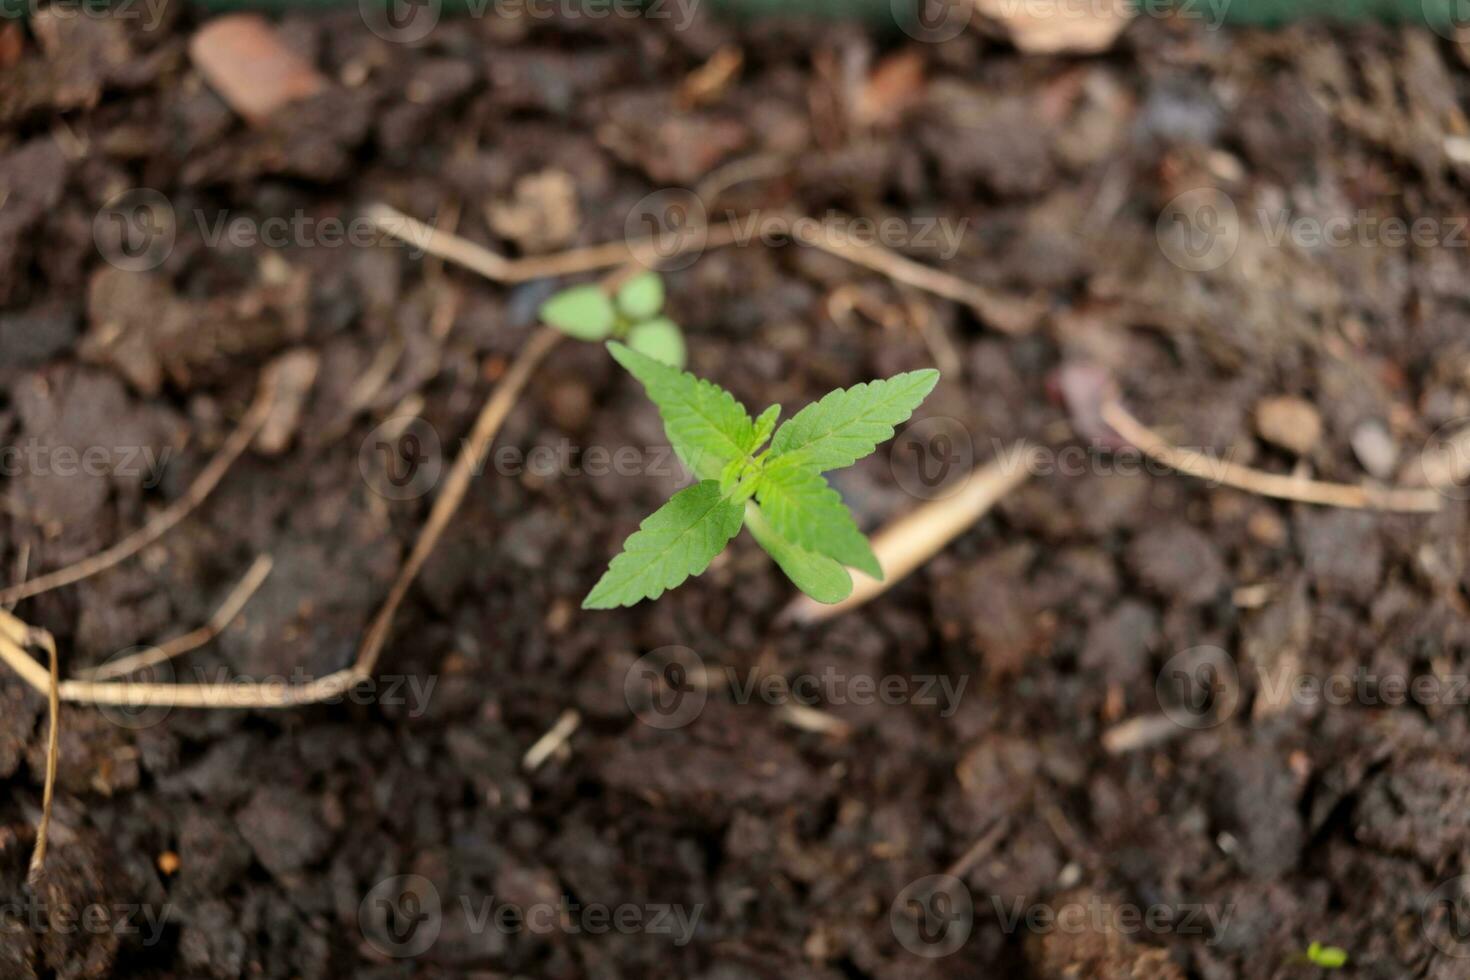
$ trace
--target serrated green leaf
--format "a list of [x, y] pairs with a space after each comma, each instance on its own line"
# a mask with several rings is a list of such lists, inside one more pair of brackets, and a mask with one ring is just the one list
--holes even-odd
[[743, 407], [732, 395], [713, 384], [677, 370], [617, 342], [608, 342], [608, 348], [614, 358], [642, 383], [649, 397], [658, 407], [668, 438], [675, 451], [700, 479], [718, 481], [725, 466], [732, 460], [747, 456], [754, 431], [754, 424]]
[[662, 278], [658, 273], [650, 271], [637, 276], [626, 283], [618, 290], [616, 303], [619, 310], [628, 318], [635, 321], [642, 321], [653, 317], [659, 313], [665, 303], [665, 292]]
[[715, 481], [703, 481], [680, 491], [640, 524], [640, 528], [625, 541], [624, 547], [583, 602], [583, 609], [602, 609], [635, 604], [645, 598], [653, 599], [683, 583], [688, 577], [702, 573], [740, 529], [745, 513], [741, 505], [724, 498]]
[[719, 481], [721, 492], [730, 499], [742, 503], [754, 495], [760, 472], [760, 466], [752, 462], [750, 457], [733, 460], [722, 469]]
[[602, 289], [594, 285], [572, 287], [555, 295], [540, 307], [540, 316], [545, 323], [574, 338], [586, 341], [598, 341], [607, 338], [615, 326], [616, 312], [612, 302]]
[[851, 594], [853, 586], [850, 574], [840, 563], [826, 556], [805, 550], [786, 539], [772, 528], [755, 501], [746, 503], [745, 521], [758, 543], [777, 563], [790, 580], [803, 592], [818, 602], [829, 604], [840, 602]]
[[687, 354], [684, 337], [678, 325], [668, 318], [660, 317], [636, 325], [629, 331], [627, 344], [638, 352], [677, 369], [684, 368]]
[[771, 458], [786, 458], [796, 465], [819, 472], [845, 467], [872, 453], [877, 446], [893, 436], [895, 426], [906, 420], [937, 384], [939, 372], [931, 368], [834, 391], [801, 410], [776, 431], [771, 447]]
[[722, 494], [730, 495], [737, 485], [748, 464], [748, 460], [744, 458], [737, 458], [727, 463], [722, 469], [718, 480]]
[[767, 407], [755, 421], [753, 440], [749, 452], [756, 452], [770, 437], [779, 418], [781, 407], [778, 403]]
[[883, 571], [866, 538], [859, 528], [841, 497], [820, 474], [790, 463], [791, 457], [782, 457], [769, 465], [761, 475], [755, 492], [765, 517], [777, 533], [803, 549], [825, 555], [847, 566], [856, 568], [879, 580], [883, 579]]

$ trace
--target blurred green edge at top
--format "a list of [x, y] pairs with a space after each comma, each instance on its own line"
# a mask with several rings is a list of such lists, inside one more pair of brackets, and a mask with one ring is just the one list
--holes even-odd
[[[1112, 0], [1117, 3], [1155, 11], [1168, 7], [1184, 16], [1210, 14], [1214, 20], [1240, 24], [1276, 25], [1299, 19], [1376, 20], [1397, 23], [1419, 23], [1441, 31], [1470, 21], [1470, 0]], [[713, 9], [736, 18], [795, 17], [854, 19], [892, 28], [905, 10], [926, 0], [681, 0], [689, 4], [708, 2]], [[518, 2], [535, 4], [538, 0], [185, 0], [210, 10], [257, 10], [276, 11], [329, 9], [371, 4], [376, 5], [417, 3], [437, 5], [445, 13], [481, 13], [503, 6], [513, 10]], [[127, 6], [140, 0], [36, 0], [0, 0], [0, 17], [13, 18], [50, 4], [99, 10], [110, 5]], [[1065, 10], [1079, 3], [1098, 4], [1099, 0], [1015, 0], [1020, 9], [1041, 13], [1051, 9]], [[637, 0], [580, 0], [588, 9], [626, 4]], [[674, 4], [680, 0], [641, 0], [645, 6]], [[963, 3], [967, 0], [928, 0], [932, 2]]]

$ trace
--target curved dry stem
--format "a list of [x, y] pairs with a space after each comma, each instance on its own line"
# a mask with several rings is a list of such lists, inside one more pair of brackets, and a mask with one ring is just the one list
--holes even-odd
[[353, 666], [306, 683], [264, 682], [244, 678], [234, 681], [194, 684], [156, 684], [70, 680], [61, 683], [60, 699], [70, 703], [138, 708], [156, 706], [185, 708], [234, 709], [281, 709], [319, 703], [341, 695], [369, 677]]
[[[307, 683], [239, 681], [202, 684], [154, 684], [104, 680], [176, 657], [214, 639], [234, 618], [271, 571], [271, 556], [261, 555], [206, 625], [150, 651], [104, 667], [90, 679], [61, 681], [57, 648], [49, 632], [31, 628], [0, 605], [0, 657], [30, 686], [49, 695], [50, 725], [42, 815], [28, 875], [34, 883], [44, 868], [59, 759], [60, 702], [140, 708], [149, 706], [216, 709], [281, 709], [330, 701], [370, 678], [398, 608], [462, 501], [487, 450], [536, 368], [562, 336], [548, 327], [533, 335], [481, 411], [408, 558], [363, 639], [356, 662], [352, 666]], [[268, 375], [246, 417], [186, 494], [148, 524], [106, 551], [83, 562], [0, 593], [0, 602], [22, 598], [76, 581], [119, 563], [168, 531], [207, 496], [265, 423], [273, 403], [274, 385]], [[42, 646], [49, 654], [49, 673], [27, 652], [27, 646]], [[575, 717], [568, 725], [559, 723], [558, 730], [575, 728]]]
[[1302, 503], [1350, 509], [1366, 509], [1414, 513], [1432, 513], [1440, 510], [1441, 498], [1435, 490], [1383, 488], [1331, 483], [1265, 472], [1174, 446], [1140, 422], [1114, 400], [1101, 406], [1101, 419], [1145, 455], [1170, 468], [1206, 481], [1266, 497]]
[[[476, 243], [421, 222], [379, 202], [365, 207], [363, 214], [385, 234], [500, 283], [517, 283], [540, 278], [551, 278], [612, 268], [633, 259], [650, 268], [690, 252], [719, 248], [745, 240], [736, 220], [711, 226], [702, 233], [681, 233], [667, 250], [665, 240], [649, 237], [577, 248], [552, 255], [510, 260]], [[1039, 301], [1004, 297], [978, 285], [909, 259], [877, 243], [853, 241], [843, 234], [823, 235], [810, 229], [818, 222], [795, 215], [783, 215], [780, 219], [791, 239], [883, 275], [895, 281], [970, 307], [987, 323], [1005, 333], [1023, 333], [1033, 328], [1046, 309]]]
[[355, 669], [367, 676], [374, 668], [399, 606], [460, 505], [494, 437], [515, 404], [534, 370], [561, 339], [561, 334], [551, 328], [543, 328], [530, 339], [483, 408], [463, 448], [451, 468], [426, 522], [409, 556], [392, 585], [387, 598], [370, 625], [360, 647]]
[[969, 307], [987, 324], [1005, 333], [1018, 334], [1030, 331], [1046, 310], [1039, 301], [1002, 297], [981, 286], [909, 259], [877, 243], [856, 241], [841, 233], [822, 234], [811, 228], [811, 222], [791, 218], [788, 228], [792, 239], [836, 257], [883, 275], [893, 280]]
[[[233, 708], [286, 708], [319, 702], [342, 694], [369, 676], [354, 666], [307, 683], [294, 685], [284, 682], [259, 682], [247, 679], [204, 684], [155, 684], [111, 681], [65, 680], [54, 685], [54, 696], [57, 702], [128, 707]], [[31, 627], [7, 613], [0, 611], [0, 660], [9, 665], [31, 687], [44, 693], [53, 694], [53, 682], [46, 669], [27, 652], [27, 645], [37, 645], [54, 651], [54, 642], [46, 631]]]
[[364, 216], [383, 232], [437, 257], [478, 273], [495, 282], [511, 284], [543, 278], [553, 278], [614, 268], [634, 258], [650, 268], [697, 249], [722, 247], [736, 240], [735, 228], [729, 224], [713, 226], [703, 234], [682, 234], [667, 253], [662, 250], [660, 240], [652, 237], [612, 242], [578, 248], [551, 255], [509, 260], [485, 247], [454, 234], [419, 221], [385, 204], [373, 204], [364, 209]]
[[[103, 680], [99, 677], [61, 681], [55, 694], [61, 702], [136, 707], [158, 706], [196, 708], [278, 709], [318, 703], [341, 695], [356, 684], [370, 678], [394, 620], [397, 609], [461, 503], [493, 439], [518, 400], [534, 370], [561, 339], [560, 333], [545, 327], [529, 340], [484, 406], [451, 469], [410, 554], [393, 583], [385, 601], [365, 633], [354, 665], [308, 683], [258, 682], [247, 679], [205, 684], [155, 684]], [[43, 631], [35, 630], [0, 608], [0, 660], [8, 664], [32, 687], [44, 692], [53, 686], [42, 667], [24, 648], [38, 636], [51, 637]], [[174, 656], [214, 637], [236, 615], [270, 570], [270, 558], [261, 556], [207, 625], [172, 642]], [[146, 663], [119, 662], [110, 668], [108, 676], [164, 660], [151, 651]], [[170, 643], [161, 648], [167, 655]]]
[[140, 528], [105, 550], [67, 567], [0, 590], [0, 605], [8, 605], [63, 586], [70, 585], [120, 564], [160, 538], [180, 522], [209, 496], [229, 469], [254, 439], [270, 415], [276, 387], [275, 380], [268, 371], [262, 378], [255, 398], [240, 423], [182, 496], [171, 503]]
[[42, 872], [46, 855], [53, 805], [55, 784], [59, 765], [60, 685], [58, 655], [54, 641], [48, 632], [31, 629], [28, 633], [28, 638], [47, 652], [49, 661], [48, 686], [49, 727], [41, 820], [37, 830], [35, 845], [28, 873], [28, 880], [33, 884], [38, 880]]
[[106, 663], [96, 668], [81, 673], [83, 680], [104, 681], [124, 677], [151, 666], [174, 659], [211, 641], [231, 623], [266, 579], [274, 565], [271, 555], [264, 554], [257, 557], [250, 567], [206, 624], [182, 635], [128, 657]]

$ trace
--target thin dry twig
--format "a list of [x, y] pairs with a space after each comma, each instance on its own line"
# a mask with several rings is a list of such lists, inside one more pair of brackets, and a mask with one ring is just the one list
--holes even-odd
[[[0, 656], [4, 655], [5, 651], [14, 648], [23, 648], [31, 642], [31, 627], [8, 611], [0, 607]], [[33, 688], [44, 692], [47, 686], [44, 673], [34, 659], [27, 655], [23, 658], [37, 673], [29, 673], [24, 669], [18, 670]], [[36, 683], [34, 679], [39, 672], [40, 684]]]
[[776, 713], [777, 717], [787, 724], [800, 730], [845, 739], [853, 735], [853, 726], [841, 718], [828, 712], [814, 708], [796, 701], [789, 701], [779, 706]]
[[839, 603], [827, 605], [800, 595], [783, 612], [781, 618], [803, 624], [823, 622], [865, 604], [883, 593], [931, 558], [988, 511], [997, 501], [1025, 481], [1033, 468], [1028, 464], [1035, 449], [1023, 442], [1015, 445], [985, 467], [971, 474], [968, 483], [956, 494], [927, 504], [889, 524], [873, 536], [873, 550], [886, 577], [881, 582], [855, 570], [851, 572], [854, 583], [853, 594]]
[[727, 44], [716, 51], [704, 64], [687, 74], [677, 88], [677, 104], [681, 110], [689, 110], [718, 100], [744, 64], [744, 51], [736, 45]]
[[[288, 688], [285, 684], [216, 683], [192, 685], [151, 684], [81, 680], [62, 680], [57, 692], [61, 702], [137, 707], [158, 705], [172, 707], [281, 707], [323, 699], [344, 692], [356, 679], [344, 683], [351, 670], [339, 672], [306, 685]], [[50, 636], [0, 609], [0, 658], [35, 690], [49, 694], [51, 683], [45, 668], [30, 655], [26, 648], [37, 643], [36, 637]]]
[[104, 681], [124, 677], [146, 668], [174, 659], [202, 646], [215, 638], [231, 623], [267, 578], [273, 566], [271, 555], [264, 554], [257, 557], [245, 574], [206, 623], [194, 630], [128, 657], [109, 662], [80, 674], [83, 680]]
[[450, 470], [414, 547], [391, 587], [387, 598], [365, 634], [353, 671], [365, 678], [374, 668], [399, 605], [462, 502], [474, 475], [478, 471], [492, 440], [513, 407], [534, 370], [559, 341], [561, 334], [551, 328], [541, 328], [527, 343], [484, 406], [464, 446]]
[[[543, 327], [524, 348], [482, 410], [409, 557], [365, 636], [354, 665], [304, 684], [232, 682], [201, 684], [153, 684], [106, 680], [176, 657], [214, 639], [234, 618], [270, 572], [272, 559], [260, 555], [208, 623], [147, 653], [108, 665], [88, 679], [61, 681], [57, 650], [50, 633], [32, 628], [7, 611], [4, 604], [80, 580], [119, 563], [164, 534], [207, 497], [237, 457], [251, 444], [269, 417], [274, 398], [273, 372], [268, 372], [246, 417], [183, 497], [147, 525], [108, 550], [71, 567], [0, 593], [0, 656], [27, 684], [48, 694], [51, 720], [42, 814], [30, 869], [32, 882], [41, 874], [45, 859], [59, 758], [60, 703], [64, 701], [95, 705], [156, 706], [195, 708], [284, 708], [321, 702], [339, 696], [371, 675], [399, 605], [464, 498], [473, 475], [535, 368], [561, 338], [556, 331]], [[573, 733], [581, 717], [571, 710], [526, 757], [532, 770]], [[44, 646], [50, 658], [49, 673], [25, 649], [34, 645]]]
[[969, 849], [947, 868], [943, 873], [949, 876], [962, 879], [992, 852], [1010, 830], [1010, 821], [1008, 817], [1002, 816], [996, 820], [993, 826], [974, 843]]
[[[486, 404], [447, 478], [411, 553], [391, 587], [388, 596], [366, 632], [354, 665], [306, 683], [231, 681], [195, 684], [157, 684], [85, 679], [61, 681], [59, 689], [60, 701], [97, 705], [156, 706], [191, 708], [279, 709], [311, 704], [335, 698], [371, 676], [399, 605], [460, 504], [492, 440], [519, 397], [534, 370], [562, 336], [551, 328], [544, 328], [527, 343]], [[45, 692], [49, 685], [44, 669], [24, 649], [27, 625], [0, 609], [0, 660], [10, 665], [33, 688]]]
[[1440, 510], [1441, 498], [1434, 490], [1387, 488], [1331, 483], [1269, 473], [1207, 456], [1195, 451], [1176, 447], [1140, 422], [1115, 400], [1101, 406], [1101, 419], [1122, 437], [1152, 459], [1187, 475], [1261, 496], [1309, 504], [1351, 509], [1367, 509], [1414, 513], [1431, 513]]
[[884, 302], [871, 296], [860, 286], [853, 282], [834, 288], [826, 298], [826, 311], [833, 322], [846, 329], [853, 325], [853, 313], [860, 314], [884, 330], [897, 330], [911, 324], [908, 312], [895, 305]]
[[986, 288], [916, 262], [876, 243], [855, 241], [842, 234], [822, 234], [808, 227], [808, 222], [791, 220], [788, 227], [792, 239], [902, 283], [970, 307], [989, 325], [1005, 333], [1020, 334], [1033, 328], [1046, 309], [1039, 302], [999, 297]]
[[952, 383], [963, 378], [963, 361], [954, 343], [945, 327], [932, 312], [928, 305], [911, 297], [906, 304], [909, 321], [924, 341], [943, 377]]
[[[151, 684], [120, 681], [61, 680], [58, 691], [60, 702], [133, 707], [160, 706], [186, 708], [282, 708], [314, 703], [341, 695], [361, 679], [351, 667], [305, 684], [289, 685], [284, 681], [276, 682], [227, 681], [204, 684]], [[15, 634], [25, 637], [32, 629], [10, 614], [0, 610], [0, 660], [7, 664], [31, 687], [43, 693], [49, 693], [50, 683], [46, 669], [27, 652], [25, 640], [16, 640]]]
[[1177, 738], [1189, 733], [1189, 729], [1183, 727], [1164, 714], [1150, 714], [1132, 718], [1108, 728], [1101, 736], [1101, 742], [1104, 749], [1109, 755], [1121, 755]]
[[581, 724], [582, 717], [576, 709], [565, 709], [551, 728], [536, 741], [526, 752], [522, 761], [523, 768], [529, 772], [533, 772], [540, 768], [548, 759], [565, 745]]
[[275, 378], [268, 372], [262, 377], [255, 399], [236, 428], [182, 496], [171, 503], [140, 528], [105, 550], [67, 567], [0, 590], [0, 605], [7, 605], [63, 586], [70, 585], [120, 564], [160, 538], [180, 522], [209, 496], [229, 469], [254, 439], [269, 417], [275, 396]]
[[708, 206], [712, 206], [724, 192], [735, 186], [749, 181], [770, 179], [783, 176], [792, 170], [793, 162], [789, 157], [777, 154], [766, 154], [740, 158], [719, 167], [705, 176], [695, 188], [695, 195]]
[[38, 881], [43, 870], [46, 854], [53, 806], [55, 785], [59, 764], [60, 689], [59, 665], [56, 645], [48, 632], [28, 629], [28, 640], [46, 650], [49, 659], [48, 690], [49, 727], [41, 819], [38, 827], [34, 849], [28, 872], [28, 880], [33, 884]]
[[733, 243], [738, 237], [736, 226], [729, 223], [712, 226], [702, 234], [694, 231], [679, 235], [666, 252], [662, 247], [665, 239], [649, 237], [576, 248], [556, 254], [511, 260], [467, 239], [419, 221], [387, 205], [373, 204], [364, 209], [364, 216], [384, 233], [413, 245], [428, 254], [454, 263], [499, 283], [511, 284], [544, 278], [553, 278], [603, 270], [622, 265], [633, 258], [649, 268], [695, 250], [721, 247]]
[[[634, 259], [651, 268], [692, 251], [713, 249], [735, 243], [743, 237], [735, 220], [710, 226], [701, 233], [691, 231], [677, 236], [668, 248], [667, 238], [650, 237], [577, 248], [562, 253], [511, 260], [471, 241], [427, 225], [384, 204], [373, 204], [364, 209], [364, 216], [385, 233], [500, 283], [515, 283], [608, 269]], [[811, 221], [787, 214], [781, 219], [791, 239], [916, 288], [969, 306], [987, 323], [1006, 333], [1022, 333], [1032, 329], [1046, 309], [1037, 301], [1001, 297], [982, 287], [904, 257], [875, 242], [855, 242], [840, 234], [824, 235], [809, 228]]]

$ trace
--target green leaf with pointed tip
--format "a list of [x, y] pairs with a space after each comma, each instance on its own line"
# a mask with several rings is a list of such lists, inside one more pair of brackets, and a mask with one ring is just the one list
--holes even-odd
[[715, 481], [704, 481], [680, 491], [640, 524], [640, 528], [625, 541], [624, 547], [583, 602], [583, 609], [602, 609], [635, 604], [645, 598], [654, 599], [683, 583], [688, 577], [702, 573], [740, 529], [745, 513], [741, 505], [724, 498]]
[[869, 544], [837, 491], [818, 473], [790, 463], [790, 457], [782, 457], [771, 463], [762, 473], [756, 487], [756, 495], [764, 515], [773, 529], [792, 543], [806, 550], [825, 555], [847, 566], [856, 568], [881, 581], [884, 573]]
[[893, 436], [895, 426], [906, 420], [937, 384], [939, 372], [931, 368], [834, 391], [801, 410], [776, 431], [771, 447], [771, 458], [787, 458], [794, 464], [820, 472], [845, 467], [870, 454], [880, 444]]
[[631, 320], [640, 321], [648, 320], [658, 314], [663, 307], [665, 300], [665, 291], [661, 276], [657, 272], [648, 271], [626, 282], [618, 291], [616, 300], [618, 309]]
[[540, 315], [543, 321], [571, 337], [586, 341], [598, 341], [609, 337], [615, 325], [616, 313], [612, 302], [599, 286], [587, 285], [571, 288], [555, 295], [540, 307]]
[[746, 503], [745, 521], [758, 543], [777, 563], [790, 580], [803, 592], [818, 602], [829, 604], [840, 602], [851, 594], [853, 586], [850, 574], [841, 564], [829, 557], [802, 549], [779, 534], [771, 527], [756, 502], [752, 501]]
[[613, 357], [642, 383], [650, 399], [657, 405], [668, 437], [675, 451], [701, 480], [718, 480], [727, 463], [747, 455], [755, 426], [743, 407], [732, 395], [715, 385], [673, 368], [617, 342], [609, 342], [607, 346]]
[[755, 421], [753, 440], [749, 452], [753, 453], [759, 450], [770, 437], [779, 418], [781, 408], [779, 404], [768, 406]]
[[677, 369], [682, 369], [685, 365], [687, 354], [684, 338], [679, 326], [665, 316], [634, 325], [629, 332], [627, 342], [631, 348], [654, 359]]

